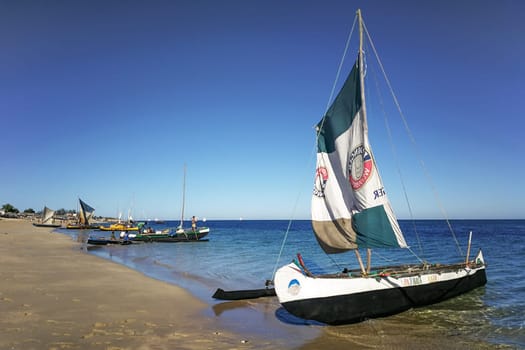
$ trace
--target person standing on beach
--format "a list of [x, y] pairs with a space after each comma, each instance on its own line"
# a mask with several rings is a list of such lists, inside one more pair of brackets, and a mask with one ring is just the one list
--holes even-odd
[[197, 224], [197, 220], [195, 216], [192, 216], [192, 231], [195, 232], [196, 230]]

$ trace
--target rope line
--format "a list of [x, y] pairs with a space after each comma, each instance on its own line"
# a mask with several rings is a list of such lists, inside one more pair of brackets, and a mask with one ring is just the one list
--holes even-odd
[[[357, 17], [356, 15], [346, 42], [342, 57], [340, 61], [336, 75], [325, 110], [320, 126], [316, 131], [316, 138], [314, 146], [311, 153], [309, 164], [317, 153], [317, 145], [320, 131], [324, 123], [326, 117], [326, 113], [332, 101], [335, 91], [342, 69], [345, 59], [355, 27]], [[281, 259], [285, 244], [287, 240], [290, 228], [295, 218], [296, 211], [298, 204], [302, 191], [300, 191], [295, 203], [291, 218], [286, 229], [280, 249], [272, 274], [272, 280], [274, 279], [280, 259]]]
[[367, 36], [384, 77], [393, 99], [404, 125], [405, 129], [414, 148], [423, 171], [432, 189], [436, 201], [445, 219], [456, 244], [460, 256], [464, 256], [456, 236], [438, 193], [431, 176], [423, 160], [417, 143], [408, 125], [407, 121], [392, 87], [375, 47], [364, 22], [363, 23], [363, 27]]

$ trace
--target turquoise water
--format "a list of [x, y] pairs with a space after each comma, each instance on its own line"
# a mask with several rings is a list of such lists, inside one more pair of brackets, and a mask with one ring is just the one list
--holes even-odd
[[[408, 324], [416, 342], [419, 337], [452, 336], [457, 344], [483, 342], [495, 347], [525, 348], [525, 251], [523, 241], [525, 234], [525, 220], [460, 220], [452, 222], [459, 246], [455, 243], [444, 221], [424, 220], [415, 222], [419, 240], [425, 243], [421, 251], [412, 221], [400, 221], [411, 249], [419, 258], [432, 262], [456, 262], [461, 260], [458, 250], [466, 254], [469, 230], [473, 232], [471, 259], [481, 247], [488, 266], [487, 273], [488, 282], [486, 286], [459, 297], [430, 307], [413, 310], [385, 319], [368, 321], [362, 324], [334, 327], [320, 326], [294, 319], [280, 307], [276, 298], [268, 298], [239, 302], [224, 302], [215, 300], [210, 297], [218, 287], [228, 290], [263, 288], [266, 279], [271, 279], [275, 269], [291, 261], [297, 253], [301, 253], [307, 265], [314, 272], [338, 271], [345, 267], [358, 268], [353, 252], [328, 257], [319, 248], [312, 233], [309, 221], [293, 221], [287, 234], [289, 221], [209, 221], [205, 224], [211, 228], [208, 242], [184, 243], [148, 243], [125, 246], [105, 246], [87, 250], [92, 254], [126, 265], [149, 276], [182, 286], [210, 305], [209, 316], [216, 317], [236, 330], [271, 339], [291, 347], [298, 347], [318, 337], [359, 344], [358, 334], [370, 332], [376, 337], [379, 328], [381, 334], [398, 333]], [[406, 250], [376, 250], [373, 254], [373, 264], [381, 265], [399, 262], [418, 262], [417, 258]], [[177, 221], [151, 226], [157, 229], [176, 225]], [[80, 232], [69, 230], [60, 230], [64, 233], [76, 237]], [[287, 238], [280, 258], [279, 254], [285, 234]], [[100, 236], [104, 232], [90, 232]]]

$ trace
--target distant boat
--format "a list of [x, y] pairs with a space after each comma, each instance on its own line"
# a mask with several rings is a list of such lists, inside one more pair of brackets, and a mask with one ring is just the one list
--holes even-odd
[[[312, 226], [319, 245], [328, 255], [351, 250], [355, 252], [360, 268], [353, 270], [346, 269], [329, 274], [315, 274], [309, 271], [301, 257], [277, 270], [274, 280], [275, 291], [282, 306], [291, 314], [304, 319], [314, 320], [328, 324], [341, 324], [358, 322], [371, 318], [388, 316], [416, 307], [428, 305], [451, 298], [486, 284], [486, 268], [481, 249], [473, 260], [469, 260], [470, 238], [466, 256], [457, 264], [433, 264], [427, 263], [390, 266], [371, 267], [371, 248], [409, 248], [387, 197], [369, 142], [365, 96], [365, 67], [363, 44], [363, 35], [365, 30], [360, 11], [356, 11], [359, 30], [359, 47], [355, 63], [340, 92], [317, 126], [317, 164], [314, 191], [311, 204]], [[365, 268], [358, 249], [367, 248], [367, 263]], [[375, 49], [371, 43], [369, 47]]]
[[192, 228], [188, 229], [184, 229], [185, 194], [186, 172], [186, 166], [184, 166], [183, 188], [182, 203], [180, 225], [175, 229], [167, 229], [162, 231], [149, 233], [145, 230], [141, 229], [139, 234], [134, 235], [130, 235], [130, 238], [137, 241], [158, 242], [173, 242], [208, 241], [202, 239], [209, 234], [210, 230], [208, 227], [197, 227], [195, 219], [195, 225], [192, 221]]
[[100, 226], [96, 227], [100, 230], [105, 231], [138, 231], [139, 227], [131, 223], [117, 223], [107, 226]]
[[124, 245], [128, 245], [134, 243], [130, 240], [118, 239], [114, 239], [103, 237], [89, 237], [87, 241], [87, 244], [92, 245], [98, 245], [96, 246], [115, 244]]
[[133, 241], [150, 242], [174, 243], [183, 242], [204, 242], [209, 240], [203, 238], [208, 235], [210, 229], [201, 229], [197, 232], [187, 233], [178, 233], [171, 230], [168, 232], [142, 233], [135, 234], [131, 233], [128, 237]]
[[39, 227], [52, 227], [54, 228], [61, 227], [61, 224], [55, 224], [54, 221], [54, 217], [55, 211], [51, 209], [44, 206], [42, 214], [42, 219], [40, 223], [33, 223], [34, 226]]
[[182, 202], [181, 215], [180, 225], [176, 228], [176, 234], [182, 237], [188, 237], [188, 239], [194, 238], [196, 239], [200, 239], [208, 234], [211, 230], [207, 227], [197, 227], [197, 220], [194, 216], [192, 219], [192, 229], [184, 229], [184, 219], [185, 203], [186, 181], [186, 165], [184, 165], [183, 188]]
[[90, 206], [84, 202], [79, 198], [79, 209], [78, 216], [76, 224], [70, 224], [65, 227], [68, 229], [95, 229], [99, 227], [98, 225], [91, 225], [90, 220], [94, 215], [95, 209]]

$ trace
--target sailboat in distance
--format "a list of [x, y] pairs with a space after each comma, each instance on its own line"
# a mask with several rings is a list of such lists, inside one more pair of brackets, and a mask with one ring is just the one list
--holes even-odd
[[186, 184], [186, 165], [184, 165], [183, 188], [182, 200], [180, 225], [176, 229], [176, 235], [184, 235], [185, 237], [189, 237], [193, 235], [195, 239], [199, 239], [207, 235], [210, 231], [209, 227], [197, 227], [197, 222], [195, 216], [192, 217], [192, 229], [185, 229], [184, 226], [185, 202]]
[[65, 227], [68, 229], [98, 229], [100, 225], [91, 225], [90, 221], [94, 215], [95, 209], [83, 201], [79, 197], [79, 208], [77, 220], [76, 224], [70, 224]]
[[61, 227], [61, 224], [57, 223], [55, 223], [55, 218], [54, 220], [55, 212], [55, 211], [51, 209], [44, 206], [42, 213], [42, 219], [40, 223], [33, 223], [34, 226], [39, 227], [49, 227], [56, 228]]
[[207, 242], [209, 239], [204, 239], [210, 232], [210, 227], [198, 227], [196, 218], [192, 217], [192, 227], [188, 229], [184, 229], [184, 223], [186, 183], [186, 165], [184, 165], [183, 187], [180, 225], [175, 228], [170, 228], [157, 232], [146, 232], [143, 230], [133, 237], [133, 240], [151, 242], [164, 242], [168, 243], [187, 242]]
[[[371, 267], [371, 249], [376, 248], [408, 248], [404, 235], [399, 225], [387, 195], [369, 142], [365, 88], [365, 63], [363, 45], [365, 27], [359, 9], [357, 19], [359, 30], [359, 47], [356, 60], [343, 86], [317, 127], [317, 162], [311, 208], [312, 227], [319, 244], [328, 255], [354, 250], [360, 269], [339, 271], [331, 274], [312, 274], [299, 255], [297, 259], [277, 270], [274, 279], [275, 290], [281, 304], [288, 312], [298, 317], [330, 324], [340, 324], [360, 322], [366, 319], [391, 315], [413, 308], [436, 303], [469, 291], [486, 284], [485, 264], [481, 249], [473, 260], [469, 260], [470, 240], [466, 256], [460, 262], [452, 264], [431, 264], [423, 261], [419, 264]], [[366, 268], [358, 249], [367, 249]]]

